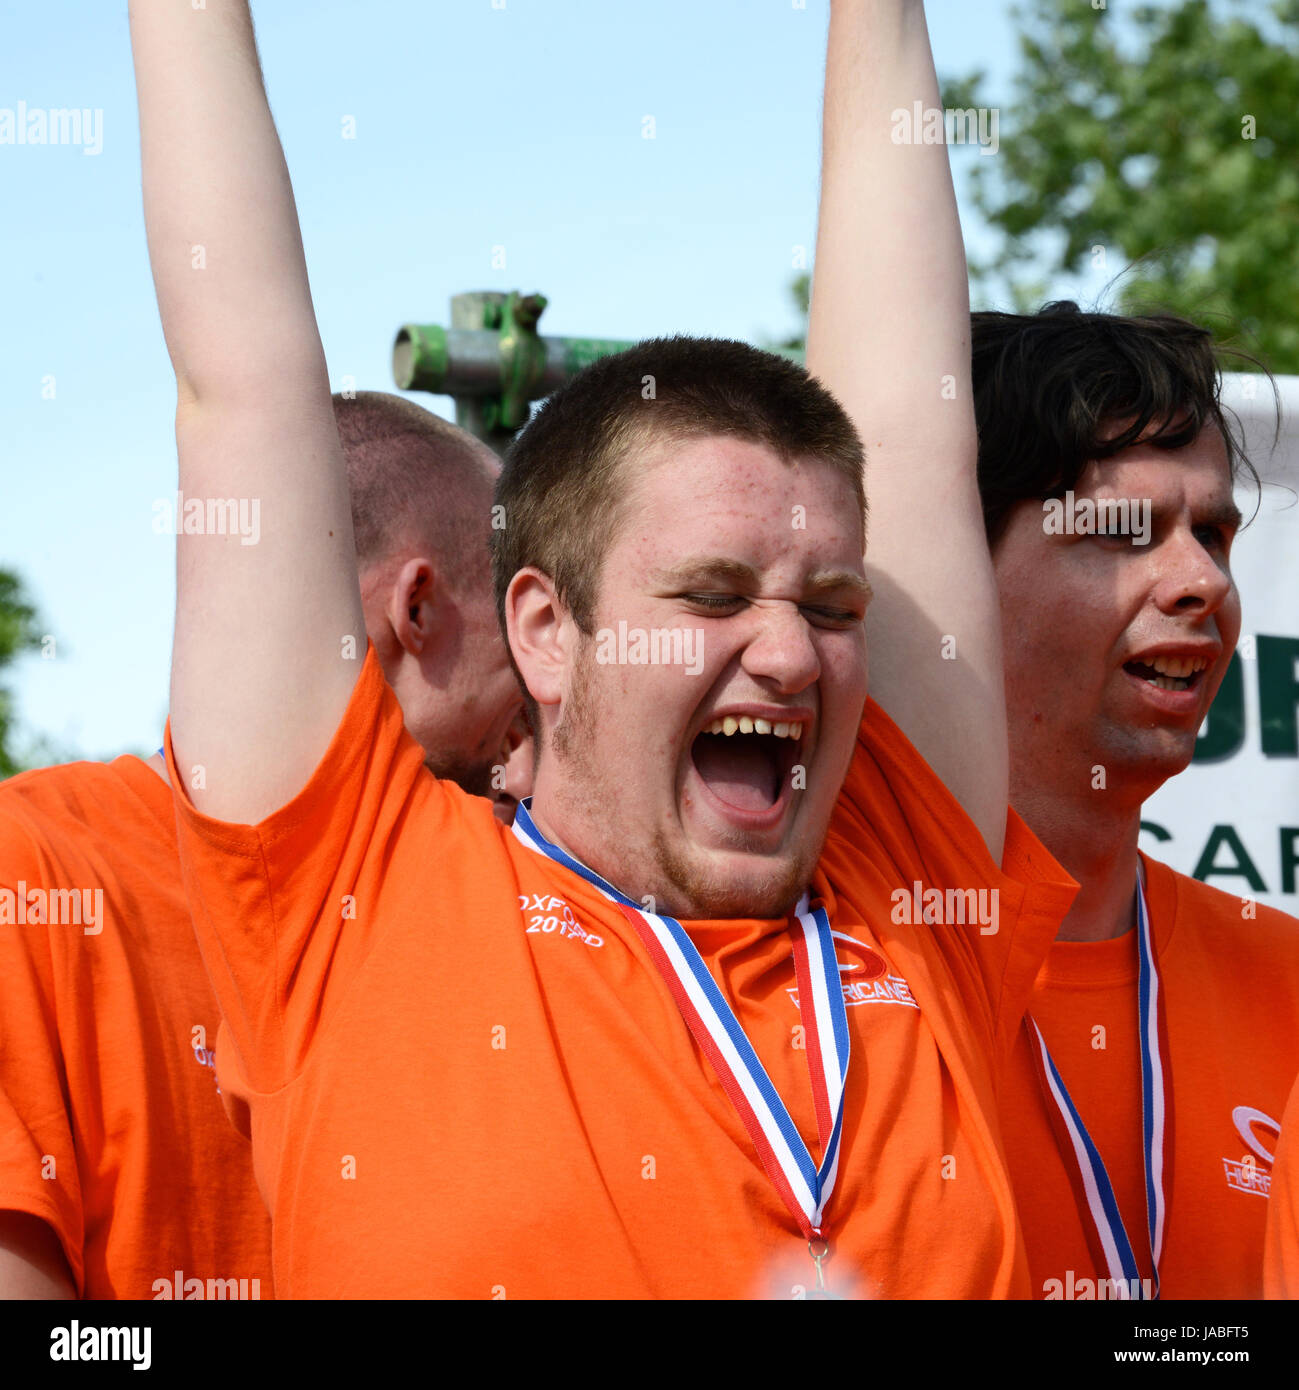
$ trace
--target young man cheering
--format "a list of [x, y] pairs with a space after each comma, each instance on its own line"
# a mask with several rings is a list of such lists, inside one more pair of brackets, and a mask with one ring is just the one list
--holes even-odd
[[[215, 538], [181, 537], [169, 755], [187, 889], [224, 1020], [221, 1082], [250, 1109], [257, 1176], [270, 1206], [280, 1296], [672, 1297], [1004, 1295], [1028, 1291], [1021, 1239], [996, 1131], [994, 1066], [1073, 888], [1008, 809], [996, 597], [978, 518], [962, 260], [949, 174], [940, 150], [891, 146], [889, 110], [937, 92], [921, 6], [896, 0], [836, 4], [831, 27], [823, 245], [857, 311], [851, 366], [900, 358], [902, 379], [873, 395], [872, 435], [895, 462], [872, 487], [877, 529], [891, 534], [909, 490], [932, 504], [927, 555], [891, 536], [878, 569], [881, 704], [867, 703], [861, 445], [839, 405], [798, 369], [738, 344], [680, 339], [652, 342], [585, 371], [541, 408], [512, 450], [497, 491], [496, 596], [511, 652], [537, 716], [536, 792], [509, 831], [479, 802], [425, 773], [372, 655], [358, 660], [359, 594], [338, 559], [350, 545], [345, 491], [288, 179], [262, 88], [247, 6], [228, 0], [199, 12], [138, 0], [132, 6], [148, 232], [162, 320], [178, 381], [179, 472], [187, 493], [261, 497], [267, 545], [239, 550]], [[937, 930], [898, 911], [899, 884], [947, 900], [971, 894], [996, 910]], [[847, 253], [865, 188], [894, 221], [868, 276]], [[849, 172], [829, 141], [843, 110], [870, 118]], [[962, 657], [963, 676], [912, 636], [941, 616]], [[223, 252], [200, 278], [179, 251], [197, 226]], [[892, 259], [941, 280], [931, 303], [911, 304]], [[626, 631], [661, 659], [609, 659], [605, 633]], [[847, 1008], [840, 975], [888, 984], [871, 1005]], [[853, 836], [826, 833], [841, 795], [853, 816]], [[942, 697], [961, 736], [924, 708]]]

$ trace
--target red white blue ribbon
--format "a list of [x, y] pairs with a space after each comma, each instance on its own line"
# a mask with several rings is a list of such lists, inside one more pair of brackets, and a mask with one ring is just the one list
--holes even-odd
[[823, 906], [810, 910], [806, 894], [795, 909], [791, 937], [822, 1160], [818, 1167], [727, 1001], [679, 920], [648, 911], [544, 836], [530, 816], [530, 798], [517, 806], [513, 833], [525, 846], [558, 862], [585, 879], [620, 908], [637, 933], [664, 980], [697, 1044], [709, 1059], [752, 1140], [765, 1169], [805, 1238], [821, 1238], [821, 1225], [836, 1179], [842, 1124], [843, 1095], [850, 1054], [847, 1018], [829, 920]]
[[[1165, 1234], [1165, 1142], [1170, 1092], [1167, 1073], [1168, 1060], [1162, 1020], [1163, 1002], [1142, 877], [1139, 873], [1137, 889], [1137, 937], [1139, 957], [1138, 1008], [1140, 1035], [1144, 1162], [1148, 1235], [1154, 1299], [1159, 1297], [1159, 1266]], [[1082, 1197], [1080, 1208], [1092, 1243], [1103, 1256], [1110, 1278], [1138, 1298], [1143, 1288], [1133, 1246], [1124, 1225], [1106, 1168], [1067, 1090], [1039, 1029], [1030, 1015], [1027, 1020], [1043, 1088], [1056, 1113], [1056, 1130], [1063, 1137], [1062, 1156]]]

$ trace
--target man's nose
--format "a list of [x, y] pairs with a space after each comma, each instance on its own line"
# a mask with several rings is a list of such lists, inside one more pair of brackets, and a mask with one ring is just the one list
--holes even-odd
[[1180, 528], [1159, 547], [1156, 561], [1160, 567], [1155, 587], [1155, 600], [1161, 611], [1170, 614], [1193, 612], [1206, 615], [1219, 609], [1233, 590], [1234, 584], [1230, 572], [1220, 560], [1204, 547], [1189, 528]]
[[753, 678], [770, 682], [779, 693], [794, 694], [815, 682], [821, 675], [820, 661], [808, 622], [796, 604], [774, 601], [753, 607], [749, 616], [754, 628], [741, 659], [742, 668]]

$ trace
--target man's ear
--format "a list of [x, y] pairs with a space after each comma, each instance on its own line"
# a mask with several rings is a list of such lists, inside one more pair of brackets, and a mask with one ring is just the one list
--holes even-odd
[[506, 593], [505, 612], [508, 641], [527, 690], [539, 706], [559, 705], [563, 690], [573, 624], [565, 608], [558, 598], [549, 577], [536, 568], [528, 567], [516, 572]]
[[440, 628], [439, 601], [441, 597], [436, 567], [430, 558], [422, 556], [409, 559], [401, 565], [392, 582], [388, 595], [387, 610], [388, 621], [401, 647], [411, 656], [420, 657], [436, 639]]

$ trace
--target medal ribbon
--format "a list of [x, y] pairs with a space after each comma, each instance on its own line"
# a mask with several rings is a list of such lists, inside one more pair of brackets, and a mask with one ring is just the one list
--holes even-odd
[[518, 805], [513, 826], [515, 836], [527, 847], [566, 866], [617, 905], [635, 930], [673, 997], [698, 1046], [708, 1058], [747, 1131], [767, 1173], [805, 1238], [821, 1238], [821, 1224], [837, 1175], [844, 1091], [850, 1048], [847, 1020], [829, 919], [823, 906], [810, 911], [806, 893], [795, 909], [796, 924], [790, 930], [822, 1161], [818, 1168], [730, 1006], [679, 920], [644, 911], [637, 903], [544, 836], [530, 816], [530, 798]]
[[[1031, 1016], [1025, 1016], [1043, 1090], [1051, 1104], [1061, 1155], [1083, 1200], [1079, 1204], [1091, 1245], [1102, 1255], [1111, 1279], [1131, 1292], [1142, 1288], [1134, 1249], [1123, 1222], [1108, 1173], [1052, 1059], [1041, 1032]], [[1165, 1228], [1165, 1146], [1169, 1089], [1167, 1052], [1163, 1030], [1163, 1001], [1141, 874], [1137, 886], [1137, 935], [1139, 958], [1138, 1007], [1140, 1034], [1144, 1164], [1148, 1236], [1155, 1300], [1159, 1297], [1159, 1268]]]

